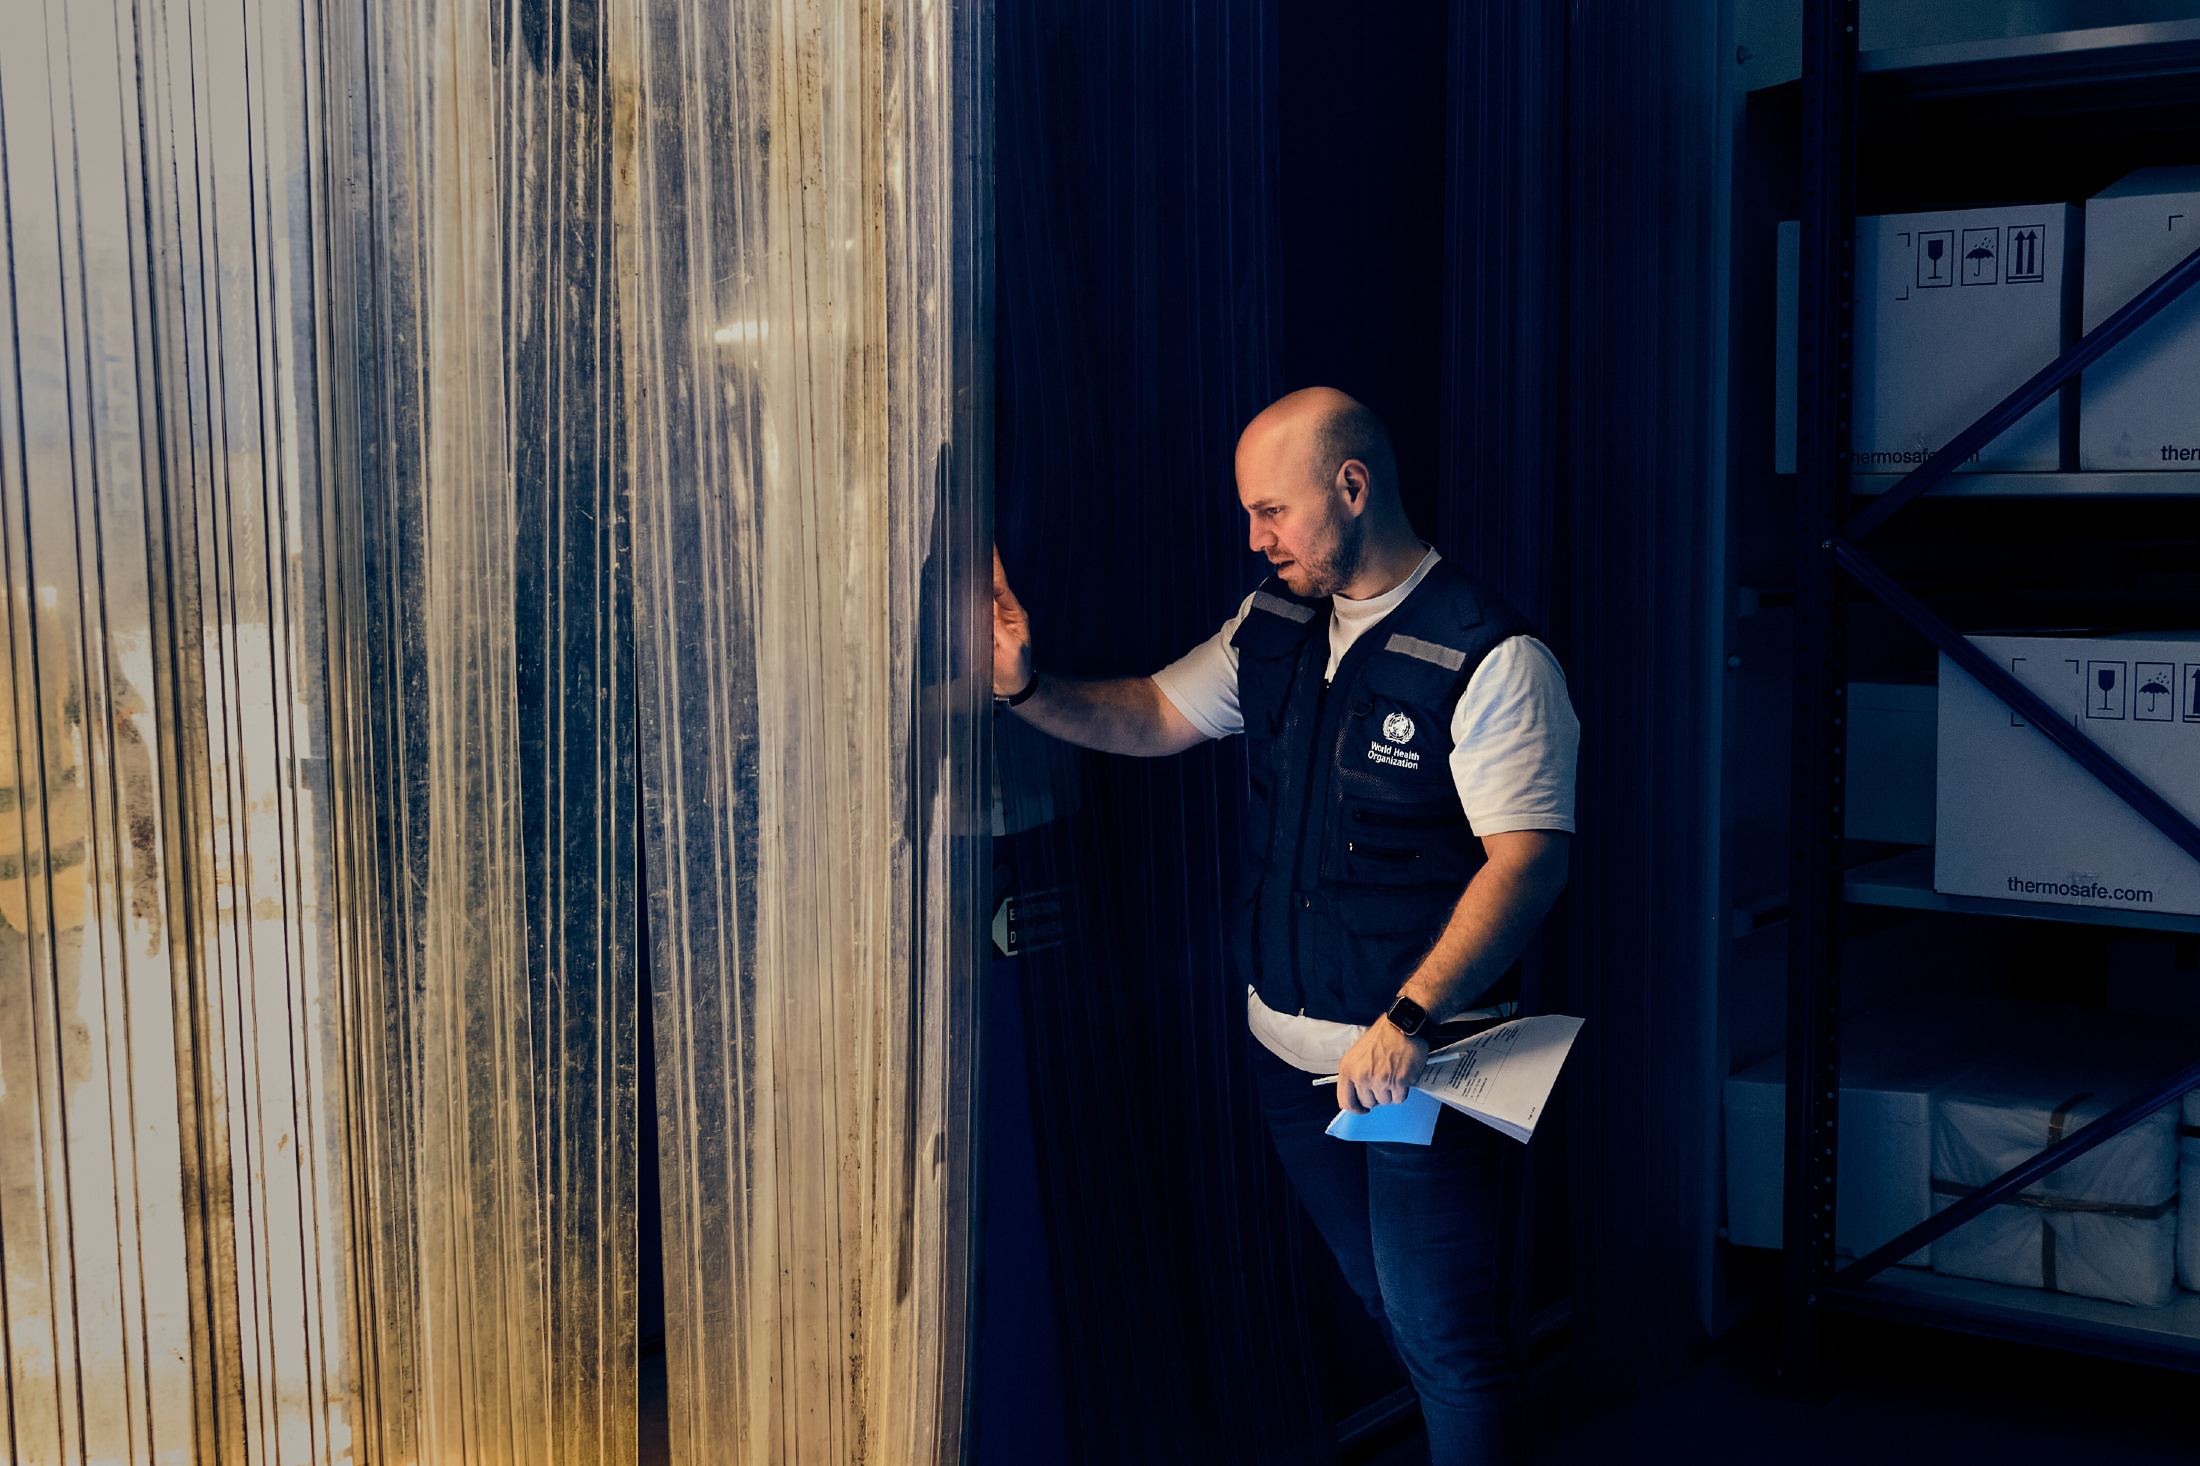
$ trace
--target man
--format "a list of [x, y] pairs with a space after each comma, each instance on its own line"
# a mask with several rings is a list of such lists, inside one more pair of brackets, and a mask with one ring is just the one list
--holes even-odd
[[[1486, 1026], [1512, 1012], [1507, 975], [1566, 880], [1578, 728], [1556, 660], [1518, 617], [1419, 539], [1401, 508], [1389, 438], [1374, 414], [1342, 393], [1317, 387], [1289, 394], [1259, 414], [1240, 437], [1234, 466], [1251, 545], [1274, 570], [1215, 636], [1154, 676], [1084, 682], [1035, 670], [1030, 626], [996, 556], [994, 694], [1038, 729], [1091, 749], [1154, 757], [1242, 731], [1248, 736], [1249, 790], [1233, 944], [1247, 983], [1253, 1061], [1265, 1117], [1292, 1183], [1355, 1290], [1396, 1347], [1420, 1397], [1434, 1466], [1508, 1459], [1516, 1447], [1519, 1376], [1507, 1321], [1505, 1244], [1514, 1203], [1514, 1142], [1447, 1109], [1429, 1146], [1350, 1143], [1324, 1134], [1338, 1106], [1355, 1112], [1404, 1099], [1436, 1039]], [[1333, 1094], [1308, 1078], [1335, 1072]]]

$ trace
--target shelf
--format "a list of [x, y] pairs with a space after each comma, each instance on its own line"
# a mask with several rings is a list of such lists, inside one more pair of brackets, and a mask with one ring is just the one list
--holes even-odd
[[1979, 91], [2090, 82], [2119, 82], [2189, 73], [2200, 68], [2200, 19], [2175, 19], [2142, 24], [2057, 31], [2025, 36], [1971, 39], [1941, 44], [1871, 50], [1859, 55], [1859, 70], [1864, 76], [1894, 76], [1913, 92]]
[[[2005, 13], [1973, 7], [1915, 7], [1867, 2], [1864, 7], [1858, 71], [1864, 78], [1892, 81], [1913, 94], [1993, 91], [2088, 83], [2116, 83], [2187, 74], [2200, 69], [2200, 6], [2166, 0], [2151, 6], [2158, 18], [2138, 24], [2050, 29], [2024, 36], [1964, 34], [1965, 28], [2001, 24]], [[1736, 20], [1737, 58], [1745, 90], [1756, 91], [1793, 82], [1800, 77], [1800, 8], [1790, 0], [1743, 0]], [[2063, 7], [2075, 18], [2083, 17], [2084, 0]]]
[[2145, 912], [2085, 906], [1944, 895], [1933, 890], [1933, 850], [1923, 846], [1850, 870], [1843, 879], [1844, 896], [1855, 904], [2161, 931], [2200, 933], [2200, 916]]
[[[2157, 472], [2000, 472], [1952, 474], [1931, 488], [1924, 498], [2175, 498], [2200, 497], [2200, 471]], [[1850, 478], [1851, 491], [1860, 496], [1877, 496], [1886, 493], [1902, 480], [1903, 475], [1857, 474]]]
[[[1736, 180], [1762, 193], [1737, 209], [1759, 240], [1767, 219], [1856, 204], [1862, 213], [2090, 197], [2129, 168], [2186, 156], [2200, 120], [2200, 0], [2127, 0], [2107, 27], [2098, 0], [2040, 0], [2023, 6], [1869, 0], [1830, 12], [1813, 7], [1811, 34], [1794, 0], [1737, 0], [1729, 93], [1742, 92]], [[1792, 698], [1827, 715], [1795, 719], [1789, 759], [1795, 879], [1790, 906], [1748, 905], [1738, 914], [1757, 932], [1784, 916], [1790, 927], [1786, 1010], [1810, 1081], [1789, 1091], [1805, 1143], [1787, 1146], [1781, 1174], [1790, 1197], [1834, 1185], [1842, 1168], [1834, 1131], [1840, 1062], [1837, 1035], [1841, 975], [1861, 953], [1844, 942], [1875, 931], [1931, 962], [1958, 932], [1869, 918], [1866, 906], [2171, 933], [2200, 933], [2200, 916], [1936, 893], [1931, 847], [1867, 854], [1842, 838], [1839, 688], [1857, 667], [1837, 630], [1846, 598], [1871, 593], [1931, 639], [1954, 643], [1948, 614], [1995, 619], [2002, 604], [2061, 606], [2090, 591], [2117, 605], [2148, 606], [2181, 595], [2190, 564], [2182, 533], [2186, 502], [2200, 497], [2200, 464], [2167, 465], [2174, 472], [1958, 474], [1943, 480], [1926, 497], [1996, 500], [1995, 509], [1928, 513], [1888, 546], [1894, 565], [1948, 593], [1952, 612], [1931, 613], [1907, 602], [1894, 578], [1844, 555], [1847, 580], [1820, 557], [1857, 504], [1815, 474], [1793, 482], [1793, 493], [1730, 500], [1730, 537], [1757, 578], [1782, 540], [1797, 547], [1791, 584]], [[2200, 1373], [2200, 1294], [2187, 1292], [2155, 1311], [1896, 1268], [1856, 1283], [1823, 1273], [1816, 1258], [1781, 1275], [1787, 1361], [1798, 1380], [1812, 1375], [1822, 1308]], [[1845, 439], [1847, 385], [1838, 372], [1817, 376], [1798, 412]], [[1738, 321], [1769, 292], [1772, 263], [1752, 253], [1734, 285]], [[1837, 286], [1840, 251], [1825, 251], [1802, 276], [1805, 300]], [[1852, 476], [1848, 491], [1884, 507], [1900, 473]], [[1733, 390], [1753, 393], [1763, 342], [1750, 337]], [[1728, 810], [1722, 828], [1757, 838], [1755, 810]], [[1734, 452], [1764, 463], [1763, 424], [1754, 423]], [[1905, 648], [1874, 646], [1887, 668], [1914, 666]], [[1761, 1004], [1721, 1015], [1761, 1028]], [[1734, 960], [1776, 962], [1779, 953], [1750, 950]], [[1804, 317], [1807, 337], [1838, 324]], [[1861, 625], [1876, 633], [1892, 626], [1883, 612]], [[1752, 871], [1732, 861], [1729, 889]]]
[[2173, 1302], [2159, 1309], [2147, 1309], [2063, 1294], [1950, 1277], [1920, 1269], [1895, 1266], [1860, 1284], [1831, 1283], [1823, 1292], [1826, 1304], [1843, 1312], [1956, 1329], [1964, 1332], [2192, 1371], [2200, 1371], [2200, 1293], [2180, 1290]]

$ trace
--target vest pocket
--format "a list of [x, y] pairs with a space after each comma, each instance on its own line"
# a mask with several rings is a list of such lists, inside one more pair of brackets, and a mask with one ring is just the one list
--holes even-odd
[[1360, 806], [1352, 810], [1348, 821], [1351, 825], [1376, 830], [1408, 830], [1434, 828], [1456, 823], [1462, 818], [1457, 813], [1441, 809], [1419, 809], [1410, 807], [1388, 808], [1376, 806]]
[[1338, 853], [1338, 878], [1351, 883], [1389, 885], [1423, 885], [1430, 879], [1426, 853], [1405, 831], [1384, 831], [1372, 838], [1360, 833], [1349, 836]]
[[1264, 641], [1244, 639], [1242, 630], [1239, 642], [1238, 693], [1242, 721], [1247, 736], [1252, 739], [1274, 738], [1281, 732], [1299, 665], [1302, 636], [1273, 646]]
[[1382, 862], [1394, 862], [1405, 863], [1418, 860], [1421, 854], [1419, 850], [1408, 847], [1389, 846], [1377, 844], [1363, 840], [1347, 840], [1347, 853]]
[[1408, 979], [1449, 918], [1449, 904], [1440, 900], [1402, 900], [1387, 893], [1353, 899], [1329, 895], [1319, 903], [1308, 995], [1309, 1016], [1365, 1024], [1385, 1010], [1398, 988]]
[[1459, 872], [1471, 834], [1448, 785], [1421, 799], [1349, 797], [1330, 825], [1323, 869], [1326, 877], [1345, 883], [1384, 886], [1414, 886], [1448, 882]]

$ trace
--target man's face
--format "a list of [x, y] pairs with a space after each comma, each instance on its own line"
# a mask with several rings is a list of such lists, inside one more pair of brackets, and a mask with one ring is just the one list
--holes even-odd
[[1295, 595], [1318, 598], [1338, 594], [1357, 574], [1361, 557], [1361, 521], [1347, 511], [1341, 491], [1316, 481], [1303, 460], [1261, 451], [1261, 445], [1248, 445], [1237, 455], [1240, 500], [1249, 518], [1249, 548], [1267, 557], [1275, 573]]

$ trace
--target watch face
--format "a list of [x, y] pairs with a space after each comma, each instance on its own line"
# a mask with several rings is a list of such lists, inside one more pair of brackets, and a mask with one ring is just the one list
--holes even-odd
[[1417, 1036], [1426, 1019], [1425, 1009], [1409, 998], [1399, 997], [1394, 1003], [1387, 1016], [1403, 1032], [1409, 1036]]

